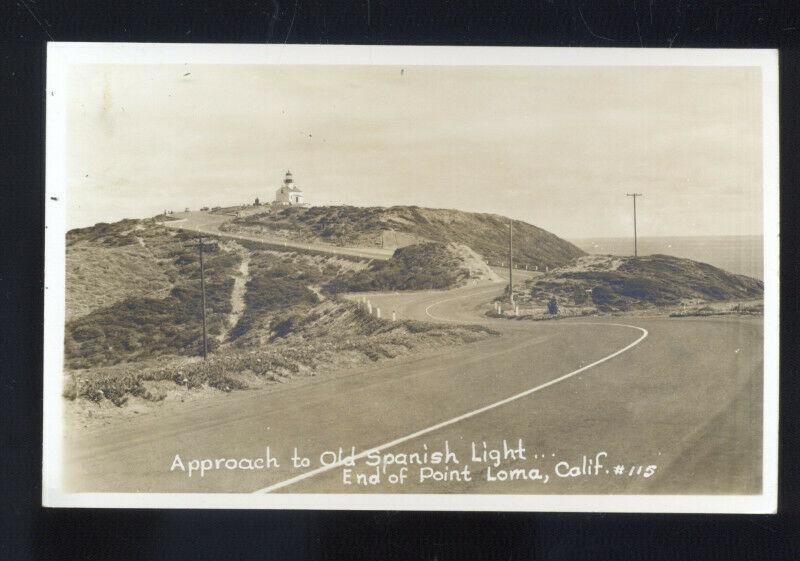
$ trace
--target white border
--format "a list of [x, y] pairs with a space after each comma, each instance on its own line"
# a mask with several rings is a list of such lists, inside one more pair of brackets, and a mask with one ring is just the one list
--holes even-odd
[[[43, 467], [42, 505], [50, 507], [302, 509], [367, 510], [583, 511], [595, 512], [776, 513], [777, 507], [779, 320], [779, 180], [778, 153], [778, 56], [775, 50], [599, 49], [492, 47], [423, 47], [280, 45], [246, 45], [99, 43], [48, 43], [47, 58], [46, 186]], [[764, 276], [764, 314], [763, 491], [761, 495], [732, 496], [602, 495], [527, 495], [286, 494], [86, 493], [70, 494], [61, 492], [61, 469], [63, 449], [63, 332], [65, 312], [65, 273], [66, 133], [65, 84], [70, 65], [99, 64], [228, 64], [455, 65], [614, 66], [756, 66], [761, 68], [763, 107]]]

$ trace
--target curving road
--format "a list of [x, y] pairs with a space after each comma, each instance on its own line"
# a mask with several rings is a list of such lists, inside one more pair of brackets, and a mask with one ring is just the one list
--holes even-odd
[[302, 251], [324, 253], [349, 256], [364, 259], [388, 260], [393, 254], [393, 250], [378, 248], [352, 247], [345, 247], [321, 243], [306, 243], [289, 240], [275, 236], [269, 236], [265, 234], [248, 234], [229, 232], [218, 229], [223, 223], [231, 221], [231, 215], [213, 214], [206, 212], [175, 213], [176, 220], [172, 220], [161, 223], [166, 227], [224, 237], [236, 240], [252, 241], [280, 249], [290, 248]]
[[[496, 329], [501, 336], [469, 345], [433, 350], [410, 358], [394, 359], [309, 384], [272, 391], [239, 392], [105, 428], [67, 435], [65, 485], [72, 491], [224, 492], [599, 493], [758, 493], [761, 485], [761, 427], [762, 325], [760, 319], [708, 319], [627, 318], [617, 321], [560, 321], [538, 322], [491, 319], [481, 315], [488, 301], [503, 290], [502, 284], [483, 285], [453, 291], [370, 295], [371, 303], [404, 318], [481, 323]], [[389, 484], [386, 472], [376, 485], [344, 484], [344, 465], [316, 470], [321, 452], [343, 448], [344, 455], [376, 449], [394, 454], [442, 450], [445, 440], [460, 460], [458, 469], [469, 463], [471, 481], [418, 482], [416, 466], [403, 486]], [[505, 458], [493, 471], [538, 468], [551, 476], [546, 484], [536, 480], [491, 481], [485, 463], [471, 461], [471, 442], [488, 449], [502, 448], [504, 438], [509, 446], [523, 440], [526, 459]], [[267, 445], [281, 466], [267, 470], [214, 470], [201, 477], [170, 469], [176, 453], [183, 459], [263, 457]], [[555, 476], [556, 464], [577, 466], [603, 452], [603, 470], [597, 475]], [[630, 467], [657, 465], [652, 476], [603, 473], [619, 463]], [[311, 468], [293, 468], [289, 459], [295, 447], [313, 462]], [[348, 468], [351, 476], [374, 472], [364, 457]]]

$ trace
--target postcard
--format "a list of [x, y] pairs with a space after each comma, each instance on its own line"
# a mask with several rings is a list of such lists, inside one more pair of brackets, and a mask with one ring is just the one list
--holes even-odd
[[50, 507], [696, 512], [774, 513], [777, 499], [778, 370], [778, 59], [776, 51], [66, 43], [48, 47], [47, 113], [43, 504]]

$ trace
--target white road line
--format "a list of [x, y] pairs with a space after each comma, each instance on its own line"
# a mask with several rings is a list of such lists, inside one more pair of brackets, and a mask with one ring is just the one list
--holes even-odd
[[[253, 492], [259, 494], [269, 493], [342, 466], [349, 462], [361, 459], [372, 453], [383, 451], [418, 437], [483, 413], [527, 396], [568, 379], [593, 367], [603, 363], [631, 349], [647, 337], [649, 333], [646, 329], [634, 325], [611, 323], [599, 323], [597, 324], [632, 328], [639, 331], [643, 334], [632, 343], [596, 361], [571, 372], [535, 387], [516, 394], [504, 399], [412, 433], [346, 458], [338, 462], [329, 465], [323, 466]], [[573, 325], [582, 325], [582, 323], [574, 323]]]

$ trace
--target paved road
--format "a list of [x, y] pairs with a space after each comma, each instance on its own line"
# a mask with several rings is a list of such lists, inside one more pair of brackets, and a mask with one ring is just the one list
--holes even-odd
[[[177, 492], [315, 492], [668, 493], [755, 493], [760, 491], [762, 327], [759, 319], [627, 319], [623, 321], [574, 321], [538, 322], [488, 319], [478, 313], [487, 300], [504, 288], [499, 285], [485, 285], [441, 293], [371, 295], [374, 304], [403, 310], [402, 315], [436, 321], [479, 321], [499, 330], [501, 336], [454, 349], [439, 349], [410, 358], [390, 360], [317, 383], [270, 392], [238, 392], [188, 406], [177, 413], [138, 418], [127, 423], [70, 436], [66, 444], [66, 481], [70, 490]], [[472, 480], [432, 484], [415, 480], [416, 468], [410, 470], [413, 479], [402, 486], [388, 484], [385, 473], [378, 485], [344, 485], [342, 466], [298, 480], [308, 469], [293, 469], [289, 460], [295, 447], [316, 466], [323, 451], [354, 447], [357, 453], [400, 440], [380, 453], [397, 453], [441, 450], [445, 441], [460, 460], [459, 469], [469, 462]], [[502, 448], [503, 438], [512, 446], [522, 439], [527, 459], [507, 459], [492, 471], [537, 467], [551, 476], [547, 484], [535, 480], [487, 481], [487, 465], [470, 461], [471, 443]], [[186, 463], [193, 458], [255, 458], [264, 455], [266, 445], [281, 465], [271, 470], [213, 471], [200, 477], [169, 469], [177, 453]], [[603, 451], [603, 470], [596, 476], [556, 477], [556, 463], [567, 462], [571, 468]], [[652, 477], [606, 474], [605, 469], [616, 465], [657, 467]], [[368, 474], [375, 471], [362, 460], [348, 469]]]
[[303, 243], [265, 235], [248, 234], [228, 232], [219, 229], [220, 225], [233, 219], [230, 215], [212, 214], [208, 212], [175, 213], [177, 220], [165, 221], [163, 225], [173, 228], [203, 233], [239, 240], [255, 241], [278, 248], [290, 248], [305, 251], [317, 252], [371, 259], [387, 260], [392, 256], [393, 250], [377, 248], [364, 248], [342, 247], [330, 244], [314, 243]]

